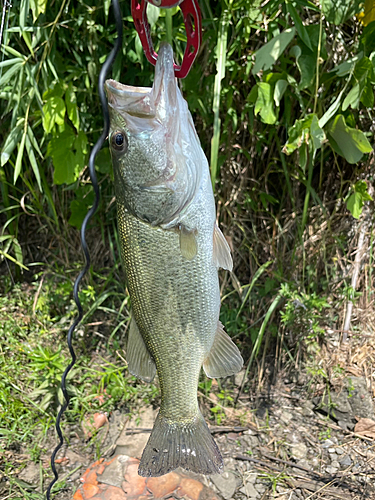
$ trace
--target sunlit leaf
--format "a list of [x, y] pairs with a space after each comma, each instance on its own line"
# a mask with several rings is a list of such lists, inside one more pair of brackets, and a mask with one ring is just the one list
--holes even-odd
[[18, 143], [20, 139], [23, 126], [23, 122], [12, 129], [6, 139], [3, 147], [1, 153], [1, 166], [5, 165], [9, 159], [13, 151]]
[[71, 81], [65, 93], [65, 100], [67, 111], [68, 116], [71, 121], [78, 132], [79, 126], [79, 114], [76, 99], [76, 95], [73, 89], [73, 85]]
[[348, 199], [346, 204], [348, 209], [351, 213], [354, 218], [358, 219], [362, 212], [363, 206], [365, 201], [369, 201], [373, 199], [372, 198], [368, 191], [367, 183], [363, 180], [359, 180], [353, 187], [352, 192]]
[[21, 171], [22, 162], [24, 149], [25, 145], [26, 135], [26, 130], [25, 130], [22, 136], [22, 138], [18, 148], [18, 151], [15, 165], [13, 183], [15, 184]]
[[280, 106], [280, 102], [288, 85], [287, 81], [283, 79], [279, 79], [276, 83], [275, 85], [274, 94], [274, 100], [276, 104], [276, 106]]
[[50, 133], [52, 130], [55, 124], [62, 125], [64, 124], [64, 120], [66, 109], [63, 99], [61, 97], [53, 96], [48, 99], [46, 103], [43, 107], [43, 127], [46, 133]]
[[33, 17], [33, 22], [35, 23], [40, 14], [44, 14], [46, 10], [47, 2], [49, 0], [30, 0], [30, 6], [32, 11]]
[[375, 4], [374, 0], [365, 0], [364, 5], [364, 9], [363, 13], [359, 13], [357, 17], [364, 26], [368, 26], [371, 22], [375, 21]]
[[339, 25], [345, 21], [350, 17], [354, 16], [360, 10], [359, 6], [362, 0], [325, 0], [322, 3], [322, 12], [325, 16], [328, 22]]
[[347, 126], [345, 119], [342, 115], [338, 115], [334, 120], [328, 130], [329, 140], [332, 147], [335, 151], [346, 159], [349, 163], [354, 164], [361, 160], [364, 153], [368, 153], [372, 151], [371, 145], [362, 131]]
[[271, 124], [275, 123], [277, 118], [273, 106], [273, 101], [272, 88], [270, 84], [264, 82], [260, 82], [257, 84], [258, 88], [258, 95], [254, 111], [255, 115], [260, 114], [261, 118], [264, 123]]
[[78, 177], [80, 171], [84, 168], [87, 150], [87, 137], [82, 130], [76, 135], [71, 127], [66, 127], [64, 131], [52, 138], [48, 145], [47, 151], [47, 155], [52, 158], [54, 169], [54, 184], [72, 184]]
[[272, 66], [279, 58], [292, 40], [295, 34], [295, 28], [289, 28], [275, 37], [269, 42], [261, 47], [255, 54], [255, 63], [252, 72], [254, 75], [258, 73], [262, 70], [269, 70]]

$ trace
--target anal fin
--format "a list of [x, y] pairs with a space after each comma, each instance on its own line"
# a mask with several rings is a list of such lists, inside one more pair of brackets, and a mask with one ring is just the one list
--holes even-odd
[[215, 222], [213, 236], [213, 262], [216, 266], [227, 270], [232, 271], [233, 267], [233, 263], [231, 255], [230, 247], [223, 234]]
[[126, 357], [130, 373], [140, 379], [146, 382], [151, 382], [155, 376], [156, 372], [156, 366], [148, 350], [134, 318], [133, 316], [130, 323]]
[[213, 345], [203, 364], [204, 370], [208, 378], [218, 378], [232, 375], [240, 371], [243, 366], [243, 359], [237, 347], [226, 332], [224, 330], [223, 324], [219, 321]]

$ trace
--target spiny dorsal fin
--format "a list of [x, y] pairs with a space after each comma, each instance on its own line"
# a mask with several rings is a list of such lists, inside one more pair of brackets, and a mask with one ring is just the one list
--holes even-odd
[[130, 373], [140, 379], [146, 382], [151, 382], [155, 376], [156, 371], [156, 367], [139, 330], [134, 318], [133, 316], [130, 323], [126, 357]]
[[219, 320], [213, 345], [206, 359], [204, 360], [203, 367], [208, 378], [218, 378], [232, 375], [240, 371], [243, 365], [243, 359], [237, 347], [230, 338], [228, 334], [224, 330], [222, 323]]
[[233, 263], [232, 259], [229, 245], [225, 238], [223, 234], [215, 222], [213, 236], [213, 262], [216, 267], [220, 267], [227, 270], [232, 271], [233, 267]]
[[192, 260], [196, 256], [197, 252], [197, 243], [195, 233], [196, 235], [196, 230], [188, 230], [182, 225], [179, 226], [180, 244], [180, 248], [182, 256], [188, 260]]

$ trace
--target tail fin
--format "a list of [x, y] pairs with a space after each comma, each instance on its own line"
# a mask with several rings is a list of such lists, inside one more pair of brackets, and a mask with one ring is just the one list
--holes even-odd
[[166, 474], [179, 467], [201, 474], [217, 474], [223, 472], [223, 461], [219, 450], [213, 438], [203, 417], [200, 413], [193, 419], [187, 422], [174, 422], [160, 415], [159, 413], [155, 422], [154, 427], [148, 442], [143, 452], [138, 471], [139, 475], [145, 477], [157, 477]]

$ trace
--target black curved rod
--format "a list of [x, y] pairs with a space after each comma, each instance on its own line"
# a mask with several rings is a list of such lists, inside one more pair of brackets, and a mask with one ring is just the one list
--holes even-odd
[[90, 267], [90, 257], [85, 235], [88, 223], [96, 211], [98, 207], [100, 199], [100, 194], [95, 169], [95, 158], [102, 147], [109, 133], [109, 113], [108, 106], [104, 89], [104, 84], [109, 70], [122, 46], [123, 30], [121, 11], [119, 5], [119, 0], [112, 0], [112, 7], [115, 19], [117, 33], [118, 35], [114, 46], [103, 65], [100, 71], [98, 85], [99, 97], [101, 102], [104, 124], [102, 134], [92, 149], [88, 162], [90, 176], [95, 195], [95, 202], [88, 212], [83, 222], [81, 229], [81, 243], [86, 262], [84, 267], [76, 279], [73, 290], [74, 299], [78, 309], [78, 314], [68, 331], [67, 342], [71, 357], [71, 361], [64, 372], [61, 381], [61, 387], [63, 394], [65, 400], [58, 413], [55, 426], [59, 441], [51, 456], [51, 468], [54, 475], [54, 479], [49, 485], [46, 494], [47, 500], [51, 499], [51, 492], [54, 485], [58, 479], [58, 475], [55, 464], [56, 455], [63, 445], [64, 441], [60, 425], [61, 419], [69, 404], [70, 398], [66, 386], [66, 379], [68, 374], [76, 362], [76, 356], [72, 344], [73, 332], [82, 319], [83, 315], [83, 311], [78, 295], [80, 283]]

